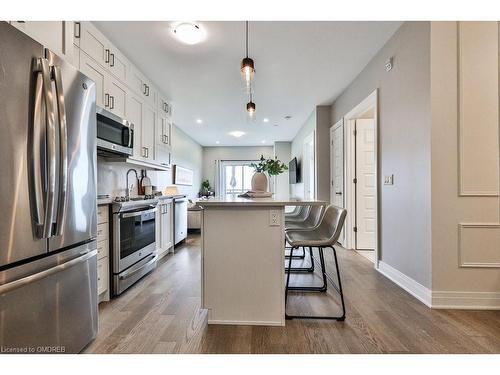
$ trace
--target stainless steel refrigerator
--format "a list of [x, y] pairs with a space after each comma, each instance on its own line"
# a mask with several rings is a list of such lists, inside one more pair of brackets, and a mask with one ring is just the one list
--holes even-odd
[[96, 234], [97, 230], [96, 197], [96, 138], [95, 83], [40, 44], [5, 22], [0, 22], [0, 278], [0, 350], [4, 353], [79, 352], [96, 336], [98, 322], [97, 299], [97, 257]]

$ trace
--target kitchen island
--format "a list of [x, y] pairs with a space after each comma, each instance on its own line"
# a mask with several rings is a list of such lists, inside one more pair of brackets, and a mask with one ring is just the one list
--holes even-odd
[[292, 199], [266, 198], [252, 199], [229, 196], [225, 198], [216, 198], [198, 201], [198, 205], [202, 207], [202, 307], [208, 309], [208, 324], [274, 325], [281, 326], [285, 325], [284, 244], [284, 214], [286, 206], [326, 204], [322, 201], [311, 201]]

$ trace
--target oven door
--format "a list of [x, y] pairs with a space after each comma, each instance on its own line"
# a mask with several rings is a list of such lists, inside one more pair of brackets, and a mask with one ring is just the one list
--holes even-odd
[[113, 243], [113, 273], [118, 274], [154, 252], [156, 247], [156, 217], [157, 207], [114, 214]]

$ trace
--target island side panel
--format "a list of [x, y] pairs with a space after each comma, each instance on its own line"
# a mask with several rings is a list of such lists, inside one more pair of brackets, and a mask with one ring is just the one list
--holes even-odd
[[[284, 308], [284, 206], [270, 207], [208, 207], [203, 210], [202, 275], [202, 307], [208, 309], [208, 324], [280, 325], [285, 325]], [[270, 226], [270, 215], [272, 209], [279, 214], [279, 226]]]

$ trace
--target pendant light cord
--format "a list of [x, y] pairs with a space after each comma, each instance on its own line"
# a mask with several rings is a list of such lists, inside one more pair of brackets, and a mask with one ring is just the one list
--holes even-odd
[[248, 27], [249, 21], [246, 21], [246, 56], [248, 59]]

